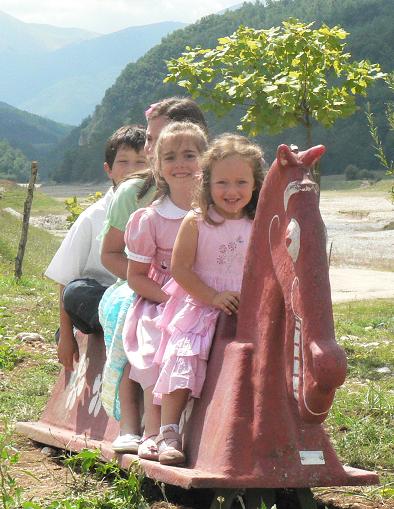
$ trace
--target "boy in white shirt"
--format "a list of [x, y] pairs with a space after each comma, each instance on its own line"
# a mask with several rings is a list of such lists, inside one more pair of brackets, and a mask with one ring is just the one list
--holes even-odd
[[82, 212], [69, 231], [47, 269], [45, 275], [59, 284], [60, 296], [60, 320], [58, 348], [58, 354], [59, 360], [67, 370], [73, 370], [73, 361], [78, 361], [79, 357], [78, 345], [73, 332], [74, 327], [85, 333], [100, 332], [101, 328], [98, 317], [98, 304], [106, 288], [115, 282], [116, 277], [101, 265], [100, 254], [100, 242], [97, 238], [102, 230], [107, 210], [112, 198], [116, 185], [127, 176], [148, 167], [144, 152], [145, 130], [142, 126], [122, 126], [106, 142], [104, 170], [112, 181], [113, 185], [108, 191], [105, 196]]

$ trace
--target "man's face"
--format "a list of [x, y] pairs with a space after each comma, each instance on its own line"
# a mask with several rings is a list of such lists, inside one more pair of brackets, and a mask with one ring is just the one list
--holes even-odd
[[116, 185], [127, 176], [144, 169], [148, 168], [148, 164], [143, 149], [138, 152], [131, 148], [126, 146], [120, 146], [118, 149], [111, 169], [107, 163], [104, 163], [104, 169], [113, 181], [115, 186]]

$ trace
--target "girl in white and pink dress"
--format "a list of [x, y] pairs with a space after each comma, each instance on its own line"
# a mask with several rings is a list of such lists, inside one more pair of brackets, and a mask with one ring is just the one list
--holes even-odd
[[155, 397], [161, 399], [161, 422], [160, 433], [156, 440], [160, 464], [179, 464], [185, 461], [179, 430], [180, 417], [190, 396], [199, 397], [204, 383], [208, 357], [219, 312], [223, 311], [227, 314], [237, 313], [239, 302], [244, 262], [259, 193], [263, 178], [263, 162], [261, 149], [244, 137], [228, 134], [216, 139], [205, 154], [202, 161], [203, 171], [197, 201], [198, 208], [189, 212], [183, 220], [174, 245], [171, 267], [173, 278], [165, 285], [164, 290], [171, 295], [159, 320], [159, 325], [163, 331], [161, 343], [154, 360], [160, 365], [160, 374], [153, 390]]
[[173, 246], [180, 225], [191, 206], [192, 194], [200, 168], [200, 157], [207, 146], [206, 136], [200, 127], [189, 122], [174, 122], [166, 126], [161, 133], [156, 145], [155, 172], [159, 197], [151, 206], [140, 209], [131, 215], [125, 231], [125, 241], [128, 260], [127, 278], [129, 286], [139, 297], [134, 306], [130, 308], [127, 314], [123, 331], [123, 344], [130, 366], [130, 378], [141, 385], [144, 392], [145, 425], [144, 436], [138, 451], [141, 458], [157, 459], [156, 445], [153, 439], [158, 433], [160, 422], [160, 406], [153, 404], [152, 390], [158, 376], [159, 367], [153, 360], [160, 342], [161, 332], [155, 324], [168, 296], [161, 288], [170, 278], [170, 265]]

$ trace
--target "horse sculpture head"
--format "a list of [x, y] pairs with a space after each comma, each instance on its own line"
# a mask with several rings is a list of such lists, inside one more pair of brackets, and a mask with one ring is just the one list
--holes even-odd
[[[344, 352], [336, 343], [334, 330], [326, 248], [326, 233], [319, 209], [319, 191], [312, 175], [312, 168], [326, 150], [320, 145], [296, 154], [287, 145], [280, 145], [277, 151], [277, 156], [266, 177], [260, 196], [250, 248], [246, 263], [244, 283], [242, 291], [248, 303], [240, 309], [238, 333], [245, 338], [249, 326], [255, 321], [254, 330], [258, 337], [262, 348], [268, 349], [271, 341], [281, 342], [284, 353], [277, 362], [285, 377], [288, 397], [296, 403], [301, 419], [310, 422], [323, 422], [332, 404], [336, 388], [344, 382], [346, 371], [346, 360]], [[271, 349], [269, 355], [279, 357], [278, 352]], [[250, 305], [251, 301], [259, 303]]]

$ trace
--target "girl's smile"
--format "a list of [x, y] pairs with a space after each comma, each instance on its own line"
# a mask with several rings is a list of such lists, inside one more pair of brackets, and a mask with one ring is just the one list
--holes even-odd
[[166, 141], [162, 149], [160, 165], [161, 174], [171, 188], [171, 185], [179, 185], [185, 183], [190, 183], [190, 179], [194, 178], [199, 171], [199, 153], [195, 145], [192, 140], [184, 137], [180, 140], [175, 137], [172, 137]]
[[214, 163], [211, 172], [211, 182], [210, 186], [211, 196], [217, 212], [225, 218], [230, 219], [238, 219], [244, 216], [243, 208], [248, 204], [251, 199], [255, 185], [252, 167], [248, 161], [237, 155], [232, 155]]

